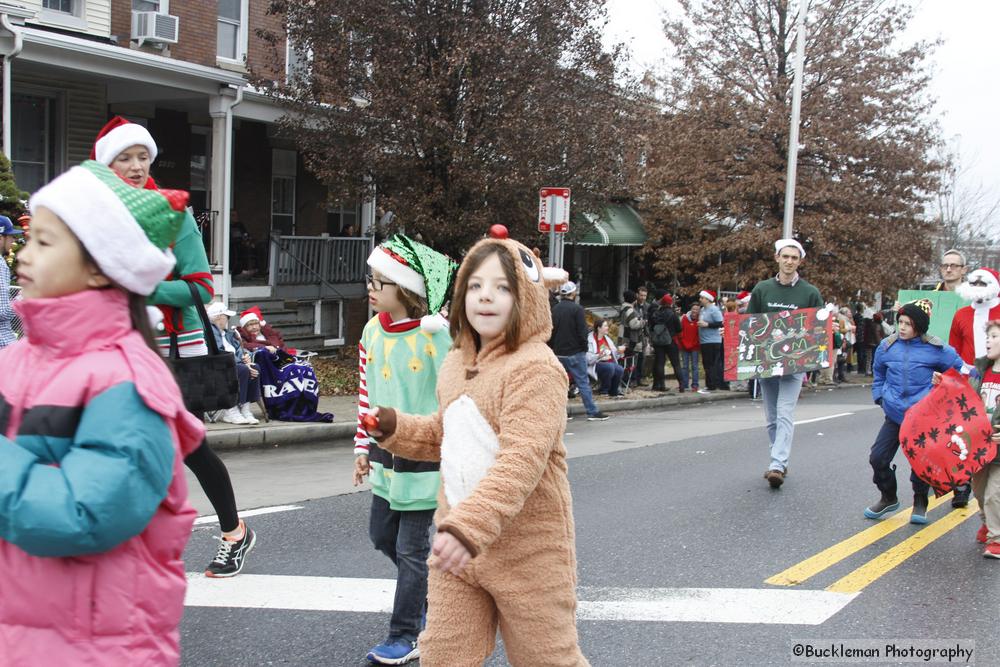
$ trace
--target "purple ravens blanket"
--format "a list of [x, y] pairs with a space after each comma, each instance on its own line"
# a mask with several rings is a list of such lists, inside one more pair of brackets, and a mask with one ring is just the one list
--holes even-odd
[[296, 363], [294, 357], [281, 350], [272, 354], [263, 349], [256, 352], [253, 360], [259, 367], [262, 396], [270, 419], [282, 421], [313, 422], [332, 422], [335, 416], [331, 413], [318, 413], [319, 390], [318, 381], [312, 366]]

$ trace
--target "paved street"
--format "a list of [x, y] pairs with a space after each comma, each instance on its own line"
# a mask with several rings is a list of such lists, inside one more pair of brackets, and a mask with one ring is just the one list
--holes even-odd
[[[1000, 664], [996, 638], [998, 563], [982, 558], [973, 537], [979, 521], [967, 510], [953, 511], [946, 499], [929, 513], [933, 523], [921, 528], [905, 522], [909, 506], [908, 467], [901, 453], [898, 458], [903, 515], [877, 524], [862, 517], [862, 509], [876, 498], [866, 454], [882, 418], [865, 387], [806, 394], [800, 404], [789, 478], [781, 491], [771, 491], [762, 477], [768, 461], [760, 404], [738, 399], [671, 411], [620, 413], [605, 423], [569, 422], [567, 440], [576, 517], [580, 591], [579, 628], [583, 650], [594, 665], [779, 665], [791, 663], [793, 644], [825, 645], [867, 639], [903, 645], [920, 638], [975, 649], [972, 661], [980, 665]], [[219, 582], [193, 575], [183, 629], [184, 665], [363, 665], [366, 651], [385, 636], [394, 572], [388, 560], [373, 550], [366, 535], [369, 493], [350, 493], [350, 448], [234, 452], [226, 455], [241, 507], [278, 508], [248, 519], [260, 537], [243, 576]], [[205, 522], [196, 527], [185, 557], [190, 571], [200, 572], [214, 554], [216, 526]], [[191, 497], [201, 515], [212, 512], [194, 484]], [[501, 646], [488, 665], [507, 665]]]

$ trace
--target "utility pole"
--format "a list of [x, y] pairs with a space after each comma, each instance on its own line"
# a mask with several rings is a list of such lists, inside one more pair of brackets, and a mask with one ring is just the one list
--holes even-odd
[[786, 186], [783, 226], [782, 238], [791, 238], [793, 233], [793, 219], [799, 140], [802, 82], [803, 77], [807, 0], [800, 0], [796, 44], [796, 60], [794, 73], [792, 106], [787, 163]]

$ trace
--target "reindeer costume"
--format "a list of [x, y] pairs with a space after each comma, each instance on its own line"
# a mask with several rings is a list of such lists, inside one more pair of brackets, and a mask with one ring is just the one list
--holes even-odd
[[[439, 411], [431, 416], [416, 416], [382, 411], [382, 429], [387, 435], [379, 446], [411, 460], [440, 461], [442, 482], [435, 519], [438, 531], [452, 533], [473, 555], [460, 577], [430, 568], [427, 625], [419, 640], [422, 665], [457, 667], [481, 666], [494, 649], [496, 630], [499, 625], [509, 662], [517, 667], [542, 665], [576, 667], [589, 664], [579, 649], [575, 623], [576, 599], [576, 566], [574, 524], [564, 442], [567, 375], [546, 344], [552, 330], [546, 283], [554, 287], [567, 279], [562, 269], [543, 269], [527, 247], [507, 238], [488, 238], [475, 245], [469, 255], [487, 243], [510, 255], [517, 267], [517, 291], [521, 325], [518, 348], [509, 352], [501, 335], [478, 350], [471, 331], [461, 331], [439, 371], [437, 388]], [[473, 270], [466, 261], [459, 269], [457, 284], [461, 285]]]

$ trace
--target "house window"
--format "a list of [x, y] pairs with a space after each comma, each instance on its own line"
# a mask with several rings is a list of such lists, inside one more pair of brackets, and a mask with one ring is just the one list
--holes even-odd
[[135, 11], [167, 13], [169, 12], [169, 0], [132, 0], [132, 9]]
[[271, 208], [271, 231], [283, 235], [295, 235], [295, 203], [296, 169], [297, 155], [295, 151], [280, 149], [272, 149], [272, 185]]
[[341, 203], [328, 207], [327, 212], [327, 232], [333, 236], [360, 236], [359, 223], [360, 217], [358, 204], [353, 205]]
[[248, 11], [247, 0], [218, 0], [217, 43], [217, 57], [229, 61], [242, 63], [246, 60], [247, 40], [246, 20]]
[[298, 48], [289, 34], [286, 41], [286, 79], [290, 79], [296, 76], [301, 77], [307, 77], [312, 58], [311, 50]]
[[54, 177], [61, 168], [61, 109], [60, 98], [56, 95], [15, 93], [12, 97], [11, 121], [12, 131], [12, 166], [19, 189], [33, 193]]
[[81, 0], [43, 0], [42, 5], [43, 9], [46, 10], [68, 14], [74, 16], [79, 16], [80, 10]]

